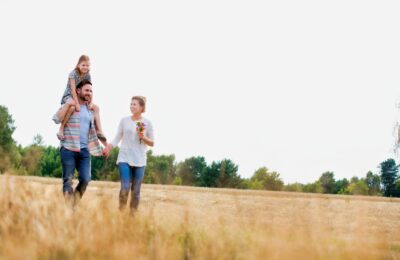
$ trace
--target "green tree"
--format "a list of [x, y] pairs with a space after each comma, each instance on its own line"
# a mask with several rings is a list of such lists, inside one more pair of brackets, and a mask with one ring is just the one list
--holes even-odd
[[261, 183], [263, 189], [270, 190], [278, 191], [283, 190], [284, 184], [280, 177], [280, 174], [276, 172], [269, 172], [269, 171], [266, 167], [262, 167], [255, 171], [255, 172], [251, 178], [252, 183], [253, 182], [257, 182]]
[[380, 174], [382, 184], [383, 186], [383, 195], [388, 197], [393, 196], [395, 196], [396, 192], [396, 185], [395, 185], [397, 178], [398, 171], [398, 167], [394, 159], [387, 159], [387, 160], [381, 163], [380, 165], [381, 175]]
[[294, 192], [301, 192], [303, 191], [303, 187], [304, 185], [300, 183], [291, 183], [293, 184], [289, 184], [285, 185], [284, 189], [285, 191]]
[[9, 115], [8, 109], [4, 106], [0, 105], [0, 149], [1, 147], [3, 151], [11, 151], [12, 147], [15, 145], [15, 141], [13, 140], [12, 135], [15, 130], [14, 121], [11, 115], [10, 113]]
[[22, 156], [22, 162], [21, 160], [22, 169], [25, 170], [27, 175], [36, 175], [40, 176], [42, 175], [39, 168], [39, 164], [43, 154], [44, 150], [44, 148], [40, 146], [35, 145], [31, 145], [23, 149], [24, 150]]
[[239, 175], [238, 174], [238, 166], [232, 161], [228, 159], [223, 159], [219, 164], [219, 176], [216, 183], [218, 188], [219, 187], [226, 187], [235, 188], [239, 186], [241, 181], [241, 179]]
[[170, 184], [174, 182], [175, 176], [175, 155], [161, 155], [157, 156], [153, 155], [151, 149], [147, 154], [147, 159], [148, 157], [147, 164], [145, 171], [144, 182], [147, 183], [166, 184]]
[[371, 195], [376, 195], [380, 194], [381, 190], [381, 180], [379, 175], [377, 174], [373, 174], [370, 170], [366, 175], [365, 181], [366, 181], [368, 188], [368, 194]]
[[321, 181], [316, 181], [316, 182], [305, 184], [303, 187], [303, 192], [312, 193], [323, 193], [323, 191], [324, 191], [320, 182]]
[[212, 162], [212, 164], [206, 168], [206, 170], [202, 172], [201, 176], [200, 177], [200, 186], [207, 187], [216, 187], [217, 185], [217, 179], [219, 178], [220, 170], [220, 163], [216, 162]]
[[364, 179], [362, 179], [355, 182], [350, 183], [350, 184], [346, 189], [345, 194], [358, 195], [368, 195], [368, 186]]
[[8, 109], [4, 106], [0, 105], [0, 174], [11, 168], [14, 163], [15, 165], [15, 156], [18, 157], [16, 151], [15, 142], [12, 137], [12, 135], [15, 129], [13, 117], [9, 114]]
[[336, 193], [336, 185], [335, 181], [334, 174], [333, 172], [324, 172], [319, 179], [319, 181], [321, 184], [323, 191], [323, 193], [334, 194]]
[[336, 192], [334, 193], [341, 194], [345, 194], [345, 192], [347, 188], [350, 184], [350, 183], [346, 178], [342, 178], [344, 179], [338, 180], [335, 182], [335, 188]]
[[395, 195], [396, 197], [400, 197], [400, 179], [398, 179], [395, 184]]
[[47, 146], [43, 151], [42, 155], [39, 162], [39, 171], [41, 176], [55, 177], [60, 178], [62, 175], [62, 171], [61, 160], [59, 150], [58, 148], [50, 146]]
[[177, 176], [179, 176], [181, 180], [183, 185], [199, 185], [201, 175], [207, 170], [207, 165], [204, 157], [203, 157], [197, 156], [199, 157], [192, 157], [185, 160], [177, 165], [177, 173], [176, 171]]
[[234, 164], [230, 159], [226, 159], [216, 162], [212, 162], [212, 163], [200, 176], [200, 186], [211, 187], [228, 187], [235, 188], [241, 186], [241, 181], [240, 177], [237, 172], [238, 172], [238, 166]]

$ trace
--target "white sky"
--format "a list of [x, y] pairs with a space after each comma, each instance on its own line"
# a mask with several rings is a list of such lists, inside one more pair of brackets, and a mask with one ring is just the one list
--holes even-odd
[[50, 119], [59, 106], [59, 102], [66, 85], [68, 73], [72, 70], [81, 54], [91, 56], [95, 101], [102, 109], [101, 114], [105, 132], [109, 139], [113, 138], [120, 118], [129, 115], [130, 96], [140, 94], [148, 97], [148, 111], [145, 116], [152, 121], [156, 132], [155, 154], [175, 154], [178, 161], [197, 155], [205, 156], [208, 162], [229, 158], [239, 165], [239, 173], [244, 177], [250, 177], [257, 168], [264, 166], [279, 172], [285, 182], [308, 182], [316, 180], [324, 171], [334, 171], [336, 178], [363, 176], [369, 169], [377, 173], [379, 163], [393, 156], [391, 149], [393, 142], [392, 130], [395, 116], [395, 103], [399, 96], [400, 46], [400, 1], [320, 1], [254, 1], [250, 0], [236, 1], [207, 0], [197, 1], [113, 1], [106, 4], [101, 1], [21, 1], [1, 0], [0, 5], [0, 104], [8, 107], [17, 127], [14, 136], [18, 143], [28, 146], [36, 133], [43, 135], [46, 144], [58, 145], [56, 134], [58, 127]]

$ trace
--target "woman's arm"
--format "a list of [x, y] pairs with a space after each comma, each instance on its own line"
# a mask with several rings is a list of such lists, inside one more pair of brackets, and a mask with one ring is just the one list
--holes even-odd
[[143, 134], [145, 133], [139, 133], [139, 135], [140, 139], [144, 141], [145, 144], [151, 147], [155, 146], [154, 145], [154, 141], [148, 137]]
[[115, 147], [118, 146], [118, 145], [121, 140], [123, 136], [123, 119], [121, 119], [118, 127], [117, 132], [115, 137], [109, 145], [111, 145], [111, 147]]
[[139, 138], [144, 141], [145, 144], [151, 147], [155, 146], [154, 145], [154, 138], [153, 127], [151, 123], [149, 121], [147, 128], [145, 132], [139, 133]]
[[111, 148], [118, 146], [118, 145], [121, 140], [123, 136], [123, 121], [121, 118], [118, 128], [117, 133], [115, 137], [111, 142], [106, 145], [104, 151], [103, 149], [103, 154], [106, 156], [108, 156], [110, 151], [113, 149]]

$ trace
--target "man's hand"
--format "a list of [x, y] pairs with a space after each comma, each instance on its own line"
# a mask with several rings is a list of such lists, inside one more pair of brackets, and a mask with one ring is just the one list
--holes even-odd
[[75, 108], [76, 112], [80, 112], [80, 105], [78, 102], [76, 105], [75, 103]]

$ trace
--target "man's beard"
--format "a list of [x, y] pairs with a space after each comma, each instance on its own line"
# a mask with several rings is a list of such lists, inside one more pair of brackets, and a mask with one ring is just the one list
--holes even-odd
[[90, 96], [88, 95], [82, 95], [81, 93], [80, 98], [81, 100], [86, 102], [90, 101]]

